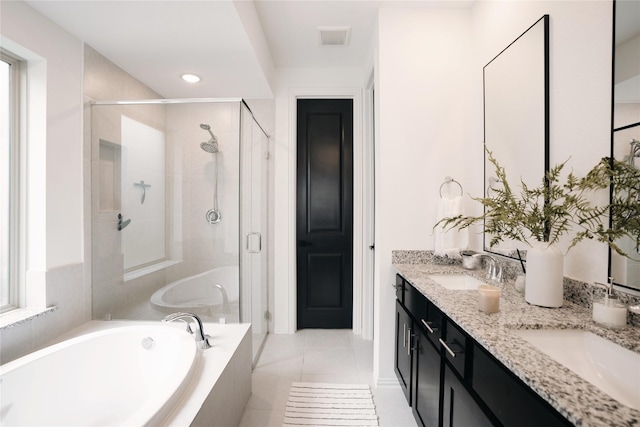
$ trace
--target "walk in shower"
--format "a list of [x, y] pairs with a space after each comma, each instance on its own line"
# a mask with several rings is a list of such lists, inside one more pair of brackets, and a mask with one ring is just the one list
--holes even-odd
[[254, 336], [254, 358], [268, 330], [267, 253], [268, 195], [268, 137], [243, 99], [212, 99], [162, 100], [94, 102], [90, 107], [92, 156], [92, 298], [94, 319], [160, 320], [169, 313], [183, 311], [196, 313], [204, 322], [251, 323]]

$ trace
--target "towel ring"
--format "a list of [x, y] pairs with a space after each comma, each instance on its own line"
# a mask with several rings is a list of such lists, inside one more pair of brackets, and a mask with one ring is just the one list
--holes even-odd
[[493, 188], [494, 183], [495, 184], [502, 184], [502, 181], [497, 178], [492, 176], [488, 178], [489, 185], [488, 185], [486, 190], [486, 194], [488, 194], [492, 191], [494, 191], [497, 189]]
[[441, 185], [439, 190], [440, 198], [442, 198], [442, 189], [446, 184], [453, 183], [457, 184], [460, 189], [461, 194], [459, 195], [462, 196], [463, 194], [463, 188], [459, 182], [452, 178], [448, 176], [444, 178], [446, 179], [445, 180]]

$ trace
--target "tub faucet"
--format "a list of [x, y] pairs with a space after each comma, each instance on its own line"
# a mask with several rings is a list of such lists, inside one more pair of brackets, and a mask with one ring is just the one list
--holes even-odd
[[[196, 314], [183, 312], [177, 312], [169, 315], [162, 319], [163, 322], [169, 322], [186, 319], [190, 319], [196, 322], [197, 326], [197, 331], [193, 333], [195, 338], [196, 342], [200, 344], [200, 349], [206, 349], [211, 348], [209, 341], [210, 336], [204, 334], [202, 322]], [[190, 329], [188, 325], [188, 332]]]
[[217, 283], [212, 286], [217, 289], [221, 292], [221, 294], [223, 299], [223, 303], [225, 306], [229, 303], [227, 294], [225, 289], [221, 284], [217, 284]]
[[473, 258], [486, 258], [489, 262], [489, 266], [487, 270], [486, 278], [492, 280], [496, 281], [501, 282], [503, 281], [502, 268], [497, 265], [497, 259], [491, 255], [482, 253], [472, 255]]

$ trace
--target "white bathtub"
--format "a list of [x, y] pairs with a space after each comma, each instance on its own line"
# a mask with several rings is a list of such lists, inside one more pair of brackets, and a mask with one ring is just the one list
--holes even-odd
[[209, 320], [217, 320], [216, 316], [225, 313], [229, 314], [233, 305], [237, 306], [239, 297], [239, 270], [237, 265], [217, 268], [192, 276], [172, 282], [159, 289], [150, 297], [151, 307], [164, 313], [171, 313], [179, 311], [195, 313]]
[[164, 324], [149, 324], [114, 328], [90, 333], [54, 345], [0, 366], [0, 426], [132, 426], [155, 425], [163, 421], [181, 399], [183, 390], [187, 386], [198, 363], [199, 355], [194, 338], [182, 329]]

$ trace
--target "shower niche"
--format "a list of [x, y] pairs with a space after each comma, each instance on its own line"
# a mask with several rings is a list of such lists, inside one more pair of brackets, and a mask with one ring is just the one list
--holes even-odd
[[120, 191], [121, 158], [120, 153], [120, 145], [104, 140], [99, 140], [99, 157], [98, 190], [99, 194], [98, 201], [98, 208], [100, 212], [118, 212], [121, 206]]
[[94, 102], [91, 108], [92, 175], [92, 295], [94, 319], [160, 320], [171, 312], [184, 311], [196, 313], [203, 321], [224, 323], [251, 322], [255, 337], [263, 337], [268, 331], [267, 315], [268, 161], [266, 157], [268, 138], [244, 101], [207, 99], [203, 100], [152, 100], [117, 102]]

